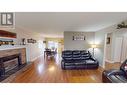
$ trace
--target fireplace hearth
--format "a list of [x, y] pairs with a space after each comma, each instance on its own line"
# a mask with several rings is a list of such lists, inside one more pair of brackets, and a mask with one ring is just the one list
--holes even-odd
[[0, 81], [4, 80], [5, 79], [19, 70], [25, 66], [27, 64], [22, 64], [21, 55], [21, 53], [17, 53], [19, 54], [15, 54], [3, 57], [0, 58]]

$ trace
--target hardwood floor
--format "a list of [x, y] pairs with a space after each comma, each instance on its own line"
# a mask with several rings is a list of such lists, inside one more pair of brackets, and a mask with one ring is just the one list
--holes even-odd
[[101, 76], [103, 75], [101, 75], [103, 70], [100, 66], [99, 69], [95, 70], [62, 70], [60, 66], [61, 60], [59, 55], [57, 55], [55, 59], [53, 58], [46, 59], [48, 58], [44, 59], [45, 58], [41, 57], [29, 66], [25, 71], [20, 73], [17, 75], [16, 76], [11, 82], [14, 83], [101, 83], [102, 81]]
[[105, 67], [106, 70], [111, 69], [119, 69], [121, 65], [121, 63], [110, 63], [106, 62]]

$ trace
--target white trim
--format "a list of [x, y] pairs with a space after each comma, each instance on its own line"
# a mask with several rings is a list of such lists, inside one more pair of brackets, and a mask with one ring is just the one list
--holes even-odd
[[105, 34], [104, 43], [104, 51], [103, 60], [102, 67], [105, 68], [105, 64], [106, 56], [106, 45], [107, 33]]
[[15, 46], [9, 45], [4, 45], [0, 46], [0, 51], [3, 50], [8, 50], [13, 49], [26, 48], [26, 46], [24, 45], [13, 45]]
[[[106, 60], [106, 62], [111, 63], [118, 63], [115, 61]], [[122, 63], [125, 61], [122, 61], [120, 62], [119, 63]]]
[[122, 60], [121, 63], [122, 63], [126, 60]]
[[105, 62], [112, 63], [114, 63], [114, 61], [109, 60], [105, 60]]

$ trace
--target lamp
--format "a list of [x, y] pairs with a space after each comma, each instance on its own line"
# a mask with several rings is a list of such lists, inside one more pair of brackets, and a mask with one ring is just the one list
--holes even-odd
[[92, 44], [91, 46], [92, 48], [96, 48], [98, 46], [96, 44]]
[[93, 58], [94, 56], [94, 49], [97, 48], [97, 44], [93, 44], [92, 43], [91, 48], [93, 48]]

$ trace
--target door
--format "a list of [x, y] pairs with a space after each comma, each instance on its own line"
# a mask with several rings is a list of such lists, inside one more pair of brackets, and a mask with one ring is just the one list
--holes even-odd
[[124, 37], [123, 40], [122, 50], [121, 63], [127, 59], [127, 37]]
[[122, 44], [123, 38], [121, 37], [116, 37], [115, 41], [114, 54], [114, 62], [121, 62], [121, 58], [122, 48]]

